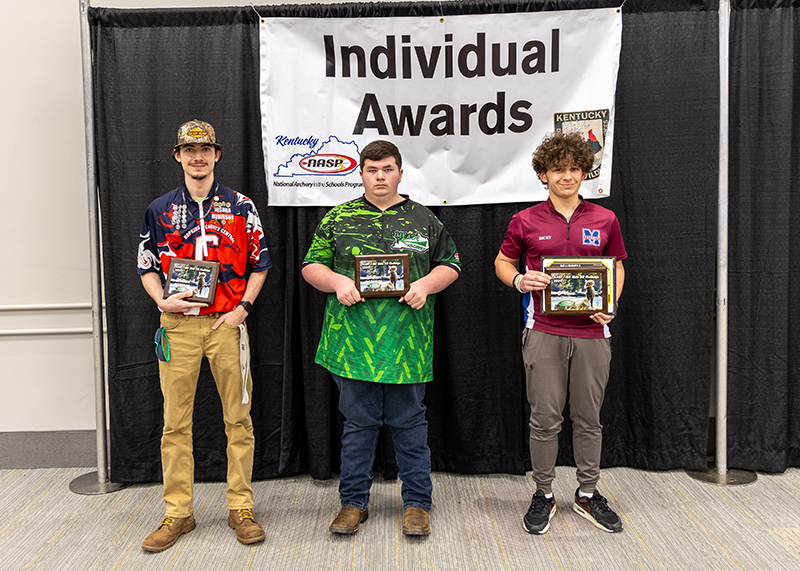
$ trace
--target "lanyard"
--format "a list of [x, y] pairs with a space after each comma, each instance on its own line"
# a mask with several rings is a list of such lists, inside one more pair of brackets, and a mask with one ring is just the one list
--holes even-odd
[[196, 201], [198, 208], [198, 216], [194, 216], [186, 202], [185, 194], [183, 194], [183, 205], [186, 209], [189, 215], [197, 220], [200, 226], [201, 236], [196, 240], [195, 257], [196, 260], [205, 260], [208, 256], [208, 239], [206, 234], [205, 219], [208, 214], [212, 209], [211, 204], [207, 210], [203, 211], [203, 204], [206, 199], [216, 195], [219, 183], [215, 182], [207, 197], [200, 201]]
[[155, 350], [157, 357], [160, 361], [169, 361], [170, 357], [170, 351], [169, 340], [167, 336], [165, 327], [159, 327], [156, 331], [154, 340], [155, 344]]

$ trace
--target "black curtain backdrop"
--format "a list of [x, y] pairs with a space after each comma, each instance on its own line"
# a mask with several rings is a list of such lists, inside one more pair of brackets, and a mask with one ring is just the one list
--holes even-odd
[[800, 137], [797, 126], [800, 119], [800, 101], [797, 83], [800, 76], [800, 3], [796, 2], [737, 2], [731, 18], [731, 93], [730, 246], [731, 252], [730, 277], [728, 460], [731, 466], [745, 466], [755, 470], [778, 471], [800, 464], [800, 337], [793, 325], [800, 316], [800, 309], [794, 309], [794, 288], [800, 285], [800, 236], [797, 231], [800, 197], [791, 193], [800, 186]]
[[[216, 170], [218, 180], [251, 196], [259, 209], [275, 265], [249, 319], [254, 382], [252, 414], [256, 433], [255, 478], [267, 478], [302, 473], [325, 479], [338, 471], [341, 422], [336, 406], [337, 393], [327, 371], [312, 363], [322, 323], [324, 296], [303, 282], [298, 268], [317, 224], [327, 208], [268, 207], [260, 137], [258, 15], [250, 8], [147, 10], [89, 9], [94, 60], [96, 129], [107, 311], [112, 478], [119, 482], [159, 481], [162, 403], [152, 339], [159, 313], [140, 285], [135, 263], [141, 217], [149, 201], [182, 183], [182, 172], [170, 156], [177, 126], [196, 117], [213, 123], [226, 150]], [[713, 360], [719, 107], [717, 2], [682, 0], [626, 0], [618, 91], [612, 196], [600, 202], [619, 216], [629, 256], [619, 314], [612, 324], [614, 358], [602, 418], [604, 425], [603, 465], [659, 469], [705, 467]], [[797, 106], [790, 91], [797, 67], [789, 58], [796, 50], [797, 12], [740, 7], [734, 19], [734, 86], [740, 86], [734, 113], [734, 222], [733, 293], [742, 310], [732, 310], [731, 466], [774, 470], [797, 463], [797, 414], [791, 405], [792, 385], [789, 288], [798, 271], [791, 258], [789, 179], [791, 160], [798, 161], [790, 128]], [[435, 378], [426, 395], [434, 471], [523, 474], [528, 467], [527, 412], [520, 352], [522, 317], [519, 295], [496, 280], [492, 264], [512, 215], [529, 203], [435, 208], [455, 239], [465, 266], [460, 280], [436, 298]], [[610, 7], [619, 1], [539, 1], [531, 2], [398, 3], [271, 6], [256, 8], [262, 16], [339, 17], [438, 15]], [[225, 479], [225, 441], [219, 401], [207, 364], [198, 384], [194, 434], [197, 480]], [[394, 478], [396, 470], [390, 436], [382, 435], [375, 471]], [[566, 420], [558, 462], [572, 465], [571, 430]], [[753, 197], [763, 180], [766, 202]], [[795, 23], [781, 23], [788, 12]]]

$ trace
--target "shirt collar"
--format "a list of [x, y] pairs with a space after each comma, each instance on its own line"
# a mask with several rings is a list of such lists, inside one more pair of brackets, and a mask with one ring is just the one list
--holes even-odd
[[[192, 196], [189, 192], [187, 187], [184, 183], [180, 189], [186, 203], [196, 202]], [[215, 180], [207, 196], [202, 200], [204, 201], [210, 198], [213, 200], [213, 198], [219, 190], [220, 186]]]
[[[387, 208], [386, 210], [398, 208], [404, 206], [410, 200], [408, 195], [400, 194], [400, 195], [403, 200]], [[372, 203], [367, 199], [366, 194], [363, 194], [361, 198], [364, 203], [370, 207], [376, 210], [380, 211], [384, 211]]]
[[[585, 199], [581, 195], [577, 195], [579, 196], [579, 204], [573, 212], [572, 216], [581, 212], [585, 207]], [[546, 200], [546, 203], [551, 211], [558, 213], [553, 204], [549, 196]]]

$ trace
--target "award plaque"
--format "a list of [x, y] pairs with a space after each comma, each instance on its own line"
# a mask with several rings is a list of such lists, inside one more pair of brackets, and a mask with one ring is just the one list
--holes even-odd
[[616, 304], [615, 288], [616, 280], [616, 257], [577, 257], [563, 258], [542, 256], [542, 272], [550, 276], [551, 282], [542, 292], [541, 313], [549, 315], [590, 315], [600, 312], [610, 315], [615, 314]]
[[389, 254], [385, 255], [360, 255], [354, 256], [355, 264], [355, 285], [363, 297], [402, 297], [410, 288], [409, 277], [409, 254]]
[[187, 301], [213, 304], [219, 275], [220, 263], [213, 261], [202, 261], [172, 257], [167, 274], [167, 279], [164, 290], [164, 299], [174, 294], [193, 290], [193, 295], [184, 299]]

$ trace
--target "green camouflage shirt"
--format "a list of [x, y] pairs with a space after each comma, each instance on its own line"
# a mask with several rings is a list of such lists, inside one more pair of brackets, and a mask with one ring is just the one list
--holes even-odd
[[[335, 293], [330, 293], [327, 300], [321, 338], [315, 361], [336, 375], [357, 380], [402, 384], [432, 381], [433, 333], [435, 295], [430, 295], [422, 309], [414, 310], [396, 297], [372, 297], [350, 306], [340, 304]], [[461, 265], [454, 242], [442, 223], [425, 207], [408, 199], [383, 211], [370, 203], [363, 196], [332, 208], [318, 226], [303, 264], [321, 263], [354, 280], [354, 255], [409, 253], [409, 283], [427, 275], [436, 265], [446, 265], [460, 272]]]

